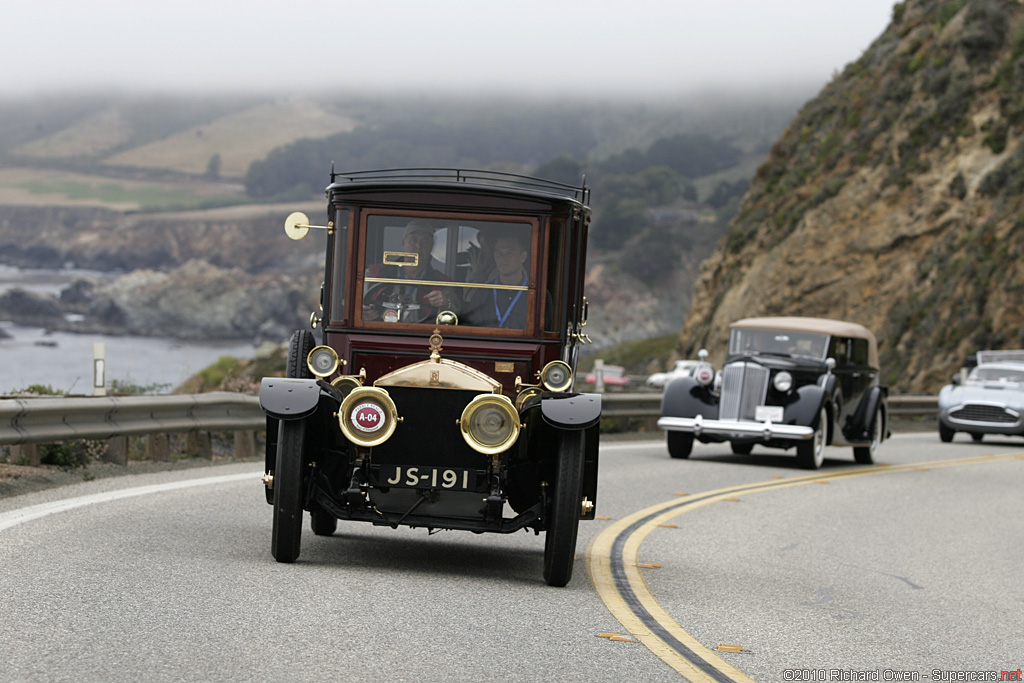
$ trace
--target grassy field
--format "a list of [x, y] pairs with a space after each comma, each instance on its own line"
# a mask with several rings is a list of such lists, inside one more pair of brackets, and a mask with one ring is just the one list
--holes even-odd
[[116, 179], [77, 173], [26, 168], [0, 168], [0, 205], [37, 206], [97, 206], [119, 211], [179, 211], [248, 203], [243, 189], [218, 183], [193, 181], [165, 182]]

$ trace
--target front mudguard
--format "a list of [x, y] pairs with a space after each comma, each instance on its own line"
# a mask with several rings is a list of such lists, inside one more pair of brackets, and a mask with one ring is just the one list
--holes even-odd
[[719, 405], [718, 400], [706, 387], [690, 377], [680, 377], [670, 382], [665, 389], [661, 404], [661, 417], [695, 417], [700, 414], [705, 419], [717, 419], [719, 414]]
[[[582, 483], [582, 497], [592, 504], [585, 509], [581, 509], [580, 519], [594, 519], [596, 514], [599, 446], [602, 399], [601, 394], [559, 394], [544, 392], [538, 401], [528, 402], [524, 407], [524, 412], [536, 410], [539, 401], [539, 409], [544, 435], [542, 440], [545, 445], [561, 443], [559, 432], [566, 430], [583, 430], [584, 454], [584, 467]], [[549, 462], [548, 479], [553, 475], [554, 462]]]
[[805, 385], [798, 388], [791, 394], [784, 407], [784, 424], [808, 426], [816, 429], [821, 408], [825, 403], [828, 394], [827, 389], [817, 385]]
[[[302, 419], [313, 415], [323, 402], [325, 406], [336, 412], [343, 398], [335, 387], [321, 380], [309, 379], [266, 377], [261, 382], [259, 398], [261, 407], [267, 416], [267, 431], [265, 451], [265, 473], [273, 473], [276, 467], [278, 433], [280, 421]], [[267, 487], [266, 498], [268, 503], [273, 504], [273, 491]]]

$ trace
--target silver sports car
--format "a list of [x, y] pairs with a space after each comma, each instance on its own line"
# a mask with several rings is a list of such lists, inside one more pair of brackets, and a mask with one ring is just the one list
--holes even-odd
[[940, 439], [944, 442], [950, 442], [957, 431], [969, 433], [975, 442], [983, 440], [984, 434], [1024, 435], [1024, 350], [1009, 351], [982, 351], [977, 354], [977, 365], [967, 373], [964, 379], [960, 373], [953, 377], [953, 383], [942, 388], [938, 398], [938, 427]]

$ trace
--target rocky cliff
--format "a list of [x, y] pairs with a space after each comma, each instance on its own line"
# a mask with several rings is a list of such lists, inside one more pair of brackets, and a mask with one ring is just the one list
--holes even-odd
[[48, 297], [15, 289], [0, 295], [0, 318], [26, 325], [81, 332], [159, 336], [190, 340], [219, 339], [285, 340], [295, 328], [307, 326], [310, 311], [314, 310], [322, 276], [323, 236], [316, 233], [299, 244], [285, 237], [282, 220], [291, 210], [305, 210], [314, 217], [323, 206], [283, 206], [239, 207], [186, 213], [138, 214], [83, 208], [0, 207], [0, 244], [6, 264], [32, 268], [76, 267], [107, 275], [83, 278], [61, 292], [60, 297]]
[[1024, 348], [1024, 54], [1024, 4], [1016, 0], [908, 0], [895, 6], [891, 25], [861, 56], [804, 106], [758, 170], [739, 212], [714, 254], [703, 264], [677, 350], [689, 358], [705, 346], [720, 363], [728, 324], [739, 317], [767, 315], [808, 315], [854, 320], [871, 328], [879, 338], [884, 381], [895, 391], [937, 392], [967, 355], [980, 348]]

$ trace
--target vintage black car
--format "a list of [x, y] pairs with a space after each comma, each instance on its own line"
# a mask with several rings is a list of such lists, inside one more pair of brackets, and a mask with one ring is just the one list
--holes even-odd
[[297, 330], [291, 338], [285, 378], [263, 378], [259, 399], [267, 415], [266, 500], [274, 506], [271, 552], [278, 562], [294, 562], [299, 555], [304, 512], [308, 510], [313, 534], [332, 535], [339, 520], [368, 522], [380, 526], [504, 533], [526, 529], [545, 534], [543, 577], [549, 585], [563, 586], [571, 579], [579, 520], [595, 517], [601, 396], [573, 391], [578, 347], [585, 342], [587, 306], [583, 290], [590, 189], [505, 173], [440, 169], [403, 169], [331, 174], [325, 226], [311, 226], [306, 215], [292, 214], [286, 221], [286, 233], [299, 240], [314, 227], [327, 228], [326, 259], [320, 311], [313, 311], [310, 330]]
[[879, 445], [888, 435], [887, 387], [880, 386], [877, 344], [874, 335], [860, 324], [818, 318], [772, 317], [739, 320], [730, 326], [727, 355], [722, 370], [716, 374], [707, 360], [707, 350], [699, 352], [704, 365], [693, 371], [692, 376], [678, 378], [666, 386], [658, 426], [667, 431], [668, 450], [672, 458], [689, 458], [695, 438], [704, 443], [729, 441], [734, 454], [750, 454], [755, 444], [784, 449], [795, 447], [800, 466], [815, 470], [822, 465], [825, 445], [852, 445], [856, 463], [871, 464]]

